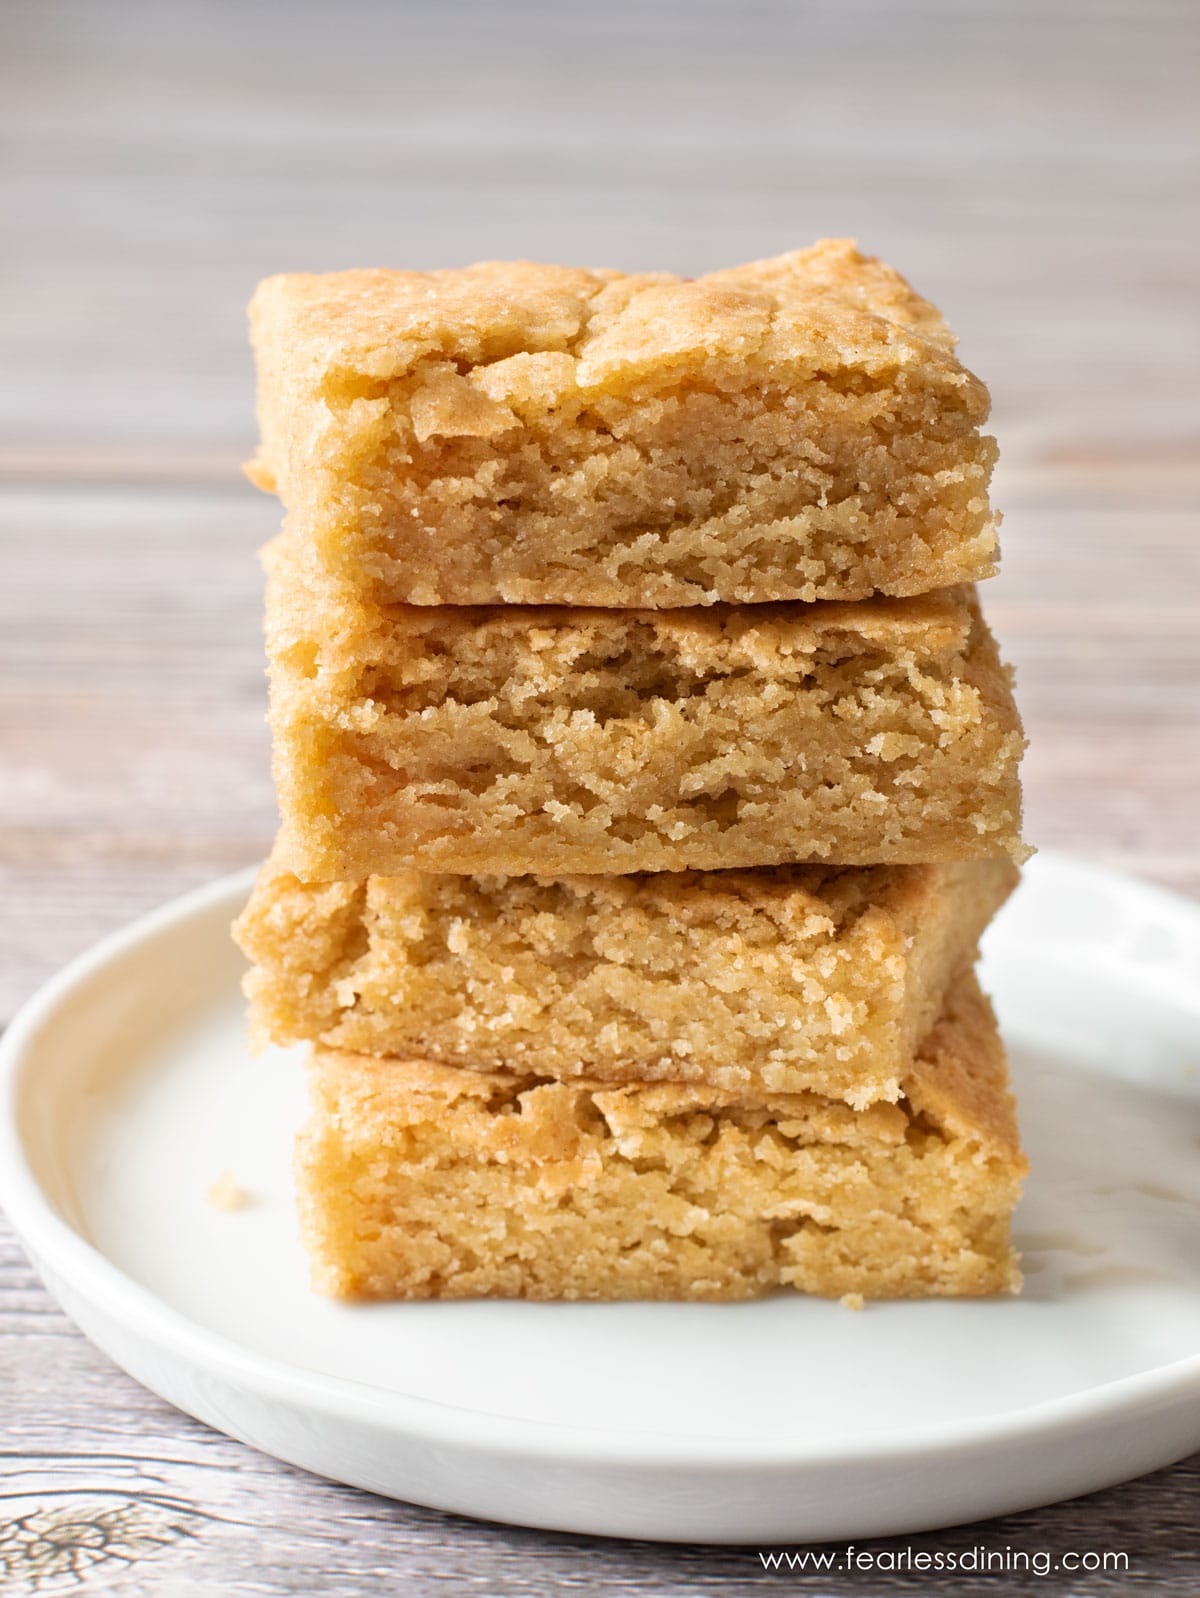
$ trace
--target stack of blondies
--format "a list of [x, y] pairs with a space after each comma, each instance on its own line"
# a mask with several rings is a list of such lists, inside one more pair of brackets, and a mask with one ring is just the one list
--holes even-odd
[[370, 1297], [738, 1298], [782, 1287], [841, 1297], [989, 1293], [1019, 1284], [1008, 1224], [1024, 1171], [996, 1022], [972, 974], [980, 934], [1014, 885], [1019, 858], [1021, 723], [972, 585], [996, 569], [987, 389], [958, 362], [946, 322], [893, 271], [841, 240], [694, 280], [507, 262], [436, 272], [367, 271], [268, 279], [252, 304], [263, 444], [250, 474], [285, 501], [286, 527], [268, 550], [267, 621], [280, 838], [238, 927], [258, 1037], [312, 1043], [311, 1114], [297, 1149], [300, 1221], [321, 1291]]

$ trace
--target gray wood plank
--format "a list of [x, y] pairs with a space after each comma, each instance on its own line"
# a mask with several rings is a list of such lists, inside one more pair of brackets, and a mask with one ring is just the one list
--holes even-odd
[[53, 0], [7, 6], [0, 18], [0, 212], [7, 224], [0, 276], [0, 439], [17, 466], [52, 443], [72, 452], [101, 443], [173, 460], [192, 452], [200, 471], [243, 454], [252, 428], [242, 309], [257, 278], [273, 271], [363, 265], [434, 266], [499, 255], [697, 271], [847, 232], [893, 260], [944, 307], [964, 337], [964, 356], [990, 380], [1006, 447], [1014, 459], [1040, 462], [1194, 448], [1200, 425], [1194, 373], [1200, 341], [1194, 283], [1200, 260], [1200, 219], [1194, 199], [1200, 139], [1194, 81], [1200, 9], [1186, 3], [884, 3], [796, 4], [755, 0], [575, 7], [549, 3], [289, 4], [284, 26], [277, 6]]

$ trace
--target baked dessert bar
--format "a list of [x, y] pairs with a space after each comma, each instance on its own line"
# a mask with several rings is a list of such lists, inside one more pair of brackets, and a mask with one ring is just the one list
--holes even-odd
[[1024, 742], [1008, 679], [969, 588], [855, 605], [719, 607], [633, 612], [525, 607], [372, 607], [329, 593], [278, 539], [269, 552], [268, 619], [276, 782], [282, 822], [278, 862], [304, 880], [361, 879], [414, 867], [431, 871], [550, 875], [708, 869], [793, 862], [906, 863], [1021, 854], [1018, 764]]
[[293, 538], [319, 555], [332, 574], [384, 602], [574, 604], [647, 607], [914, 594], [994, 572], [997, 536], [987, 497], [995, 443], [979, 432], [989, 408], [987, 389], [956, 360], [947, 324], [896, 272], [842, 240], [825, 240], [808, 249], [692, 280], [661, 273], [630, 276], [517, 262], [429, 272], [365, 271], [269, 277], [250, 306], [259, 378], [260, 451], [248, 474], [284, 499]]
[[737, 1299], [784, 1287], [823, 1295], [904, 1296], [989, 1294], [1020, 1285], [1008, 1224], [1025, 1169], [994, 1018], [972, 977], [962, 977], [906, 1077], [904, 1100], [859, 1111], [815, 1095], [771, 1095], [762, 1101], [715, 1088], [674, 1083], [606, 1086], [316, 1049], [311, 1070], [312, 1113], [298, 1144], [299, 1215], [319, 1291], [340, 1296], [420, 1298], [495, 1296], [553, 1299]]
[[949, 982], [972, 962], [981, 933], [1018, 878], [1011, 860], [1001, 859], [934, 865], [835, 869], [805, 866], [709, 873], [511, 878], [410, 872], [353, 883], [305, 884], [267, 864], [234, 933], [255, 965], [245, 980], [256, 1039], [285, 1045], [311, 1038], [328, 1047], [560, 1079], [697, 1082], [744, 1094], [814, 1092], [859, 1106], [898, 1098], [915, 1050], [938, 1017]]

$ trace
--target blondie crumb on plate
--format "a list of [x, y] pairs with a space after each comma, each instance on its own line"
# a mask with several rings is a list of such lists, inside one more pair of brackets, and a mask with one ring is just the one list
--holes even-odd
[[847, 604], [710, 607], [676, 611], [517, 607], [374, 607], [330, 590], [278, 539], [270, 548], [267, 611], [277, 792], [282, 815], [278, 862], [304, 880], [353, 880], [405, 870], [551, 875], [706, 869], [798, 862], [917, 863], [1010, 854], [1022, 859], [1018, 765], [1024, 742], [1008, 679], [969, 586], [908, 599]]
[[575, 604], [644, 607], [905, 595], [986, 577], [995, 570], [996, 528], [987, 497], [995, 443], [980, 432], [989, 407], [987, 389], [956, 360], [947, 324], [895, 271], [840, 239], [690, 281], [664, 273], [633, 275], [516, 262], [428, 272], [378, 270], [270, 277], [259, 286], [250, 313], [258, 369], [261, 447], [249, 475], [285, 500], [292, 538], [318, 555], [332, 575], [382, 602]]
[[312, 1111], [297, 1150], [300, 1219], [318, 1290], [330, 1295], [371, 1298], [738, 1299], [785, 1287], [836, 1298], [988, 1294], [1018, 1288], [1019, 1276], [1008, 1224], [1024, 1172], [1002, 1050], [989, 1007], [970, 976], [963, 976], [910, 1069], [902, 1102], [860, 1110], [814, 1095], [771, 1095], [762, 1099], [680, 1083], [608, 1086], [315, 1049], [311, 1071]]
[[938, 1018], [949, 982], [974, 960], [979, 937], [1017, 880], [1016, 866], [1001, 859], [937, 865], [835, 869], [810, 866], [704, 873], [547, 878], [408, 873], [356, 883], [305, 884], [268, 863], [234, 932], [255, 966], [245, 980], [257, 1039], [287, 1045], [307, 1038], [338, 1049], [564, 1079], [699, 1083], [745, 1093], [813, 1092], [861, 1106], [898, 1098], [916, 1048]]

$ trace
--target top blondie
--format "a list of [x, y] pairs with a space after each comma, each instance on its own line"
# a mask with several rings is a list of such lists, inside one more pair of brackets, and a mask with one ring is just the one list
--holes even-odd
[[894, 270], [843, 240], [824, 240], [807, 249], [694, 279], [501, 261], [432, 272], [373, 270], [275, 276], [260, 284], [250, 309], [258, 371], [261, 446], [248, 475], [285, 502], [290, 537], [318, 555], [329, 572], [382, 602], [424, 605], [517, 603], [647, 607], [908, 596], [993, 574], [997, 535], [987, 496], [995, 442], [979, 432], [990, 407], [986, 387], [957, 361], [947, 323]]

